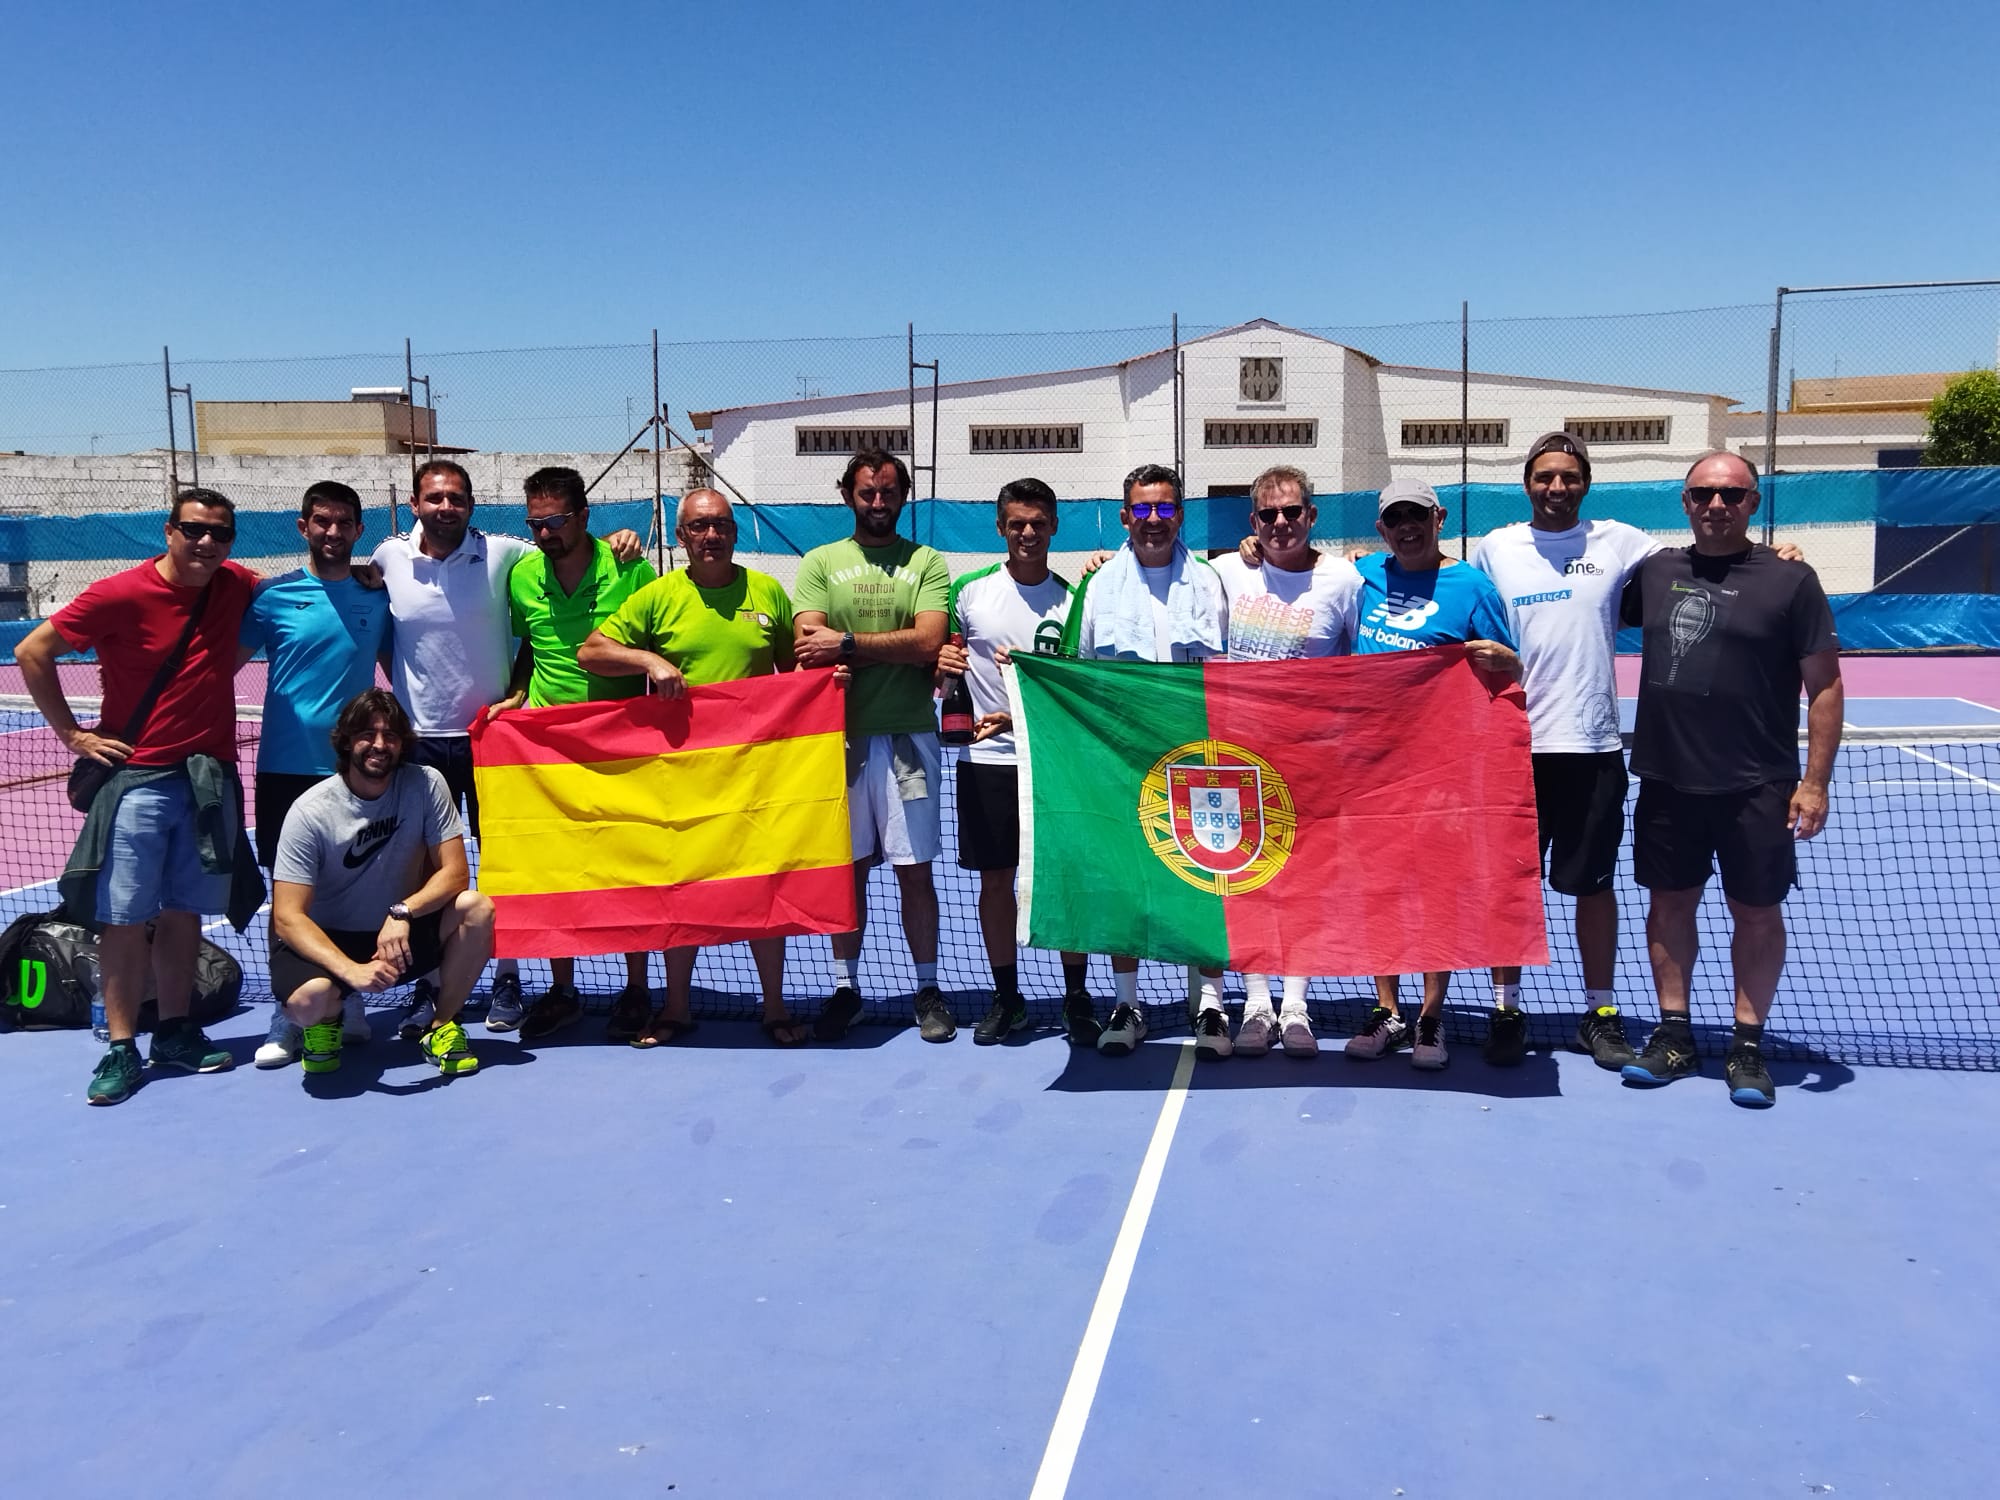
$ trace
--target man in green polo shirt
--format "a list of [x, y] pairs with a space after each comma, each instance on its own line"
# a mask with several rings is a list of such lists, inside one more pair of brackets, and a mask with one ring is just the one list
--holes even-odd
[[803, 557], [794, 587], [796, 652], [801, 667], [848, 665], [853, 670], [846, 715], [850, 812], [859, 921], [855, 931], [831, 939], [840, 978], [814, 1029], [819, 1040], [838, 1040], [860, 1014], [859, 961], [866, 919], [865, 892], [869, 867], [886, 857], [898, 881], [904, 933], [916, 971], [915, 1014], [925, 1041], [950, 1042], [956, 1023], [937, 985], [938, 899], [930, 865], [940, 851], [941, 759], [933, 699], [933, 675], [946, 632], [951, 577], [942, 553], [897, 534], [897, 520], [911, 491], [910, 475], [902, 460], [883, 450], [864, 450], [851, 458], [837, 487], [855, 516], [853, 536], [811, 550]]
[[[733, 563], [737, 526], [729, 500], [713, 489], [697, 489], [682, 497], [675, 534], [689, 557], [689, 565], [636, 591], [586, 639], [577, 656], [583, 668], [638, 690], [649, 682], [660, 696], [679, 697], [688, 687], [790, 671], [793, 665], [793, 615], [791, 603], [777, 580]], [[749, 941], [762, 992], [764, 1033], [778, 1046], [796, 1046], [806, 1039], [806, 1028], [791, 1017], [783, 997], [784, 936]], [[689, 992], [699, 948], [687, 946], [666, 950], [666, 1003], [632, 1045], [649, 1046], [672, 1041], [694, 1029]]]
[[[547, 467], [532, 473], [525, 482], [527, 525], [539, 551], [518, 561], [508, 578], [512, 631], [522, 642], [509, 695], [491, 711], [617, 699], [638, 695], [644, 684], [629, 678], [597, 676], [578, 664], [578, 649], [595, 628], [640, 588], [655, 581], [658, 574], [642, 555], [619, 563], [608, 544], [590, 534], [587, 493], [580, 473], [568, 467]], [[536, 1041], [581, 1018], [584, 1003], [574, 984], [574, 959], [551, 957], [552, 984], [521, 1019], [520, 1036], [525, 1041]], [[631, 1040], [651, 1009], [647, 953], [626, 954], [627, 984], [614, 1003], [608, 1033], [615, 1040]]]

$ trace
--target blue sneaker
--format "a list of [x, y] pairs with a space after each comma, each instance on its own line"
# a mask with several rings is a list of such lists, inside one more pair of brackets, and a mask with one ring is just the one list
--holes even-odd
[[1691, 1031], [1684, 1019], [1678, 1024], [1664, 1023], [1654, 1030], [1643, 1050], [1633, 1062], [1622, 1065], [1621, 1074], [1624, 1083], [1642, 1087], [1662, 1086], [1680, 1078], [1697, 1075], [1701, 1069]]
[[525, 1016], [527, 1009], [518, 975], [510, 972], [503, 972], [495, 976], [490, 992], [490, 999], [485, 1025], [489, 1032], [503, 1033], [517, 1030]]
[[397, 1034], [402, 1041], [419, 1041], [435, 1022], [435, 1009], [438, 993], [435, 984], [427, 978], [418, 980], [414, 988], [410, 1007], [398, 1023]]

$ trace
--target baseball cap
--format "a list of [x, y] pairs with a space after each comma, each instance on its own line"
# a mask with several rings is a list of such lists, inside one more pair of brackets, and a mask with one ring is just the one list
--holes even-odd
[[1551, 431], [1539, 437], [1529, 449], [1524, 464], [1523, 479], [1525, 483], [1532, 473], [1535, 459], [1548, 452], [1563, 452], [1578, 459], [1585, 486], [1591, 482], [1591, 465], [1587, 447], [1582, 440], [1564, 431]]
[[1434, 490], [1429, 485], [1417, 480], [1404, 478], [1393, 480], [1379, 492], [1378, 518], [1396, 504], [1412, 503], [1438, 510], [1443, 508]]

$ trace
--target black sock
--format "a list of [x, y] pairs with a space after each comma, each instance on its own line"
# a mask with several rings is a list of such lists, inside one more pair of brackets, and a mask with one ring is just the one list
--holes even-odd
[[113, 1049], [123, 1048], [129, 1050], [137, 1051], [137, 1038], [116, 1039], [112, 1040], [109, 1045]]
[[1010, 996], [1018, 993], [1018, 963], [992, 964], [995, 988], [997, 994]]
[[1747, 1023], [1736, 1021], [1731, 1045], [1760, 1049], [1764, 1028], [1762, 1023]]
[[1663, 1012], [1659, 1025], [1660, 1030], [1683, 1034], [1691, 1035], [1691, 1019], [1688, 1012]]
[[1066, 992], [1078, 992], [1087, 990], [1088, 959], [1062, 960], [1062, 968]]

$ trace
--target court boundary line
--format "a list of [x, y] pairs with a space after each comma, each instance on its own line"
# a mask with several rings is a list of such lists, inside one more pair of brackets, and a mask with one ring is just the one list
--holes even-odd
[[1179, 1043], [1180, 1054], [1122, 1220], [1032, 1488], [1030, 1500], [1060, 1500], [1065, 1495], [1141, 1243], [1184, 1107], [1195, 1060], [1195, 1044], [1191, 1037]]
[[1918, 759], [1928, 762], [1955, 776], [1961, 777], [1993, 793], [2000, 794], [2000, 785], [1981, 777], [1908, 745], [1902, 745], [1898, 748]]

